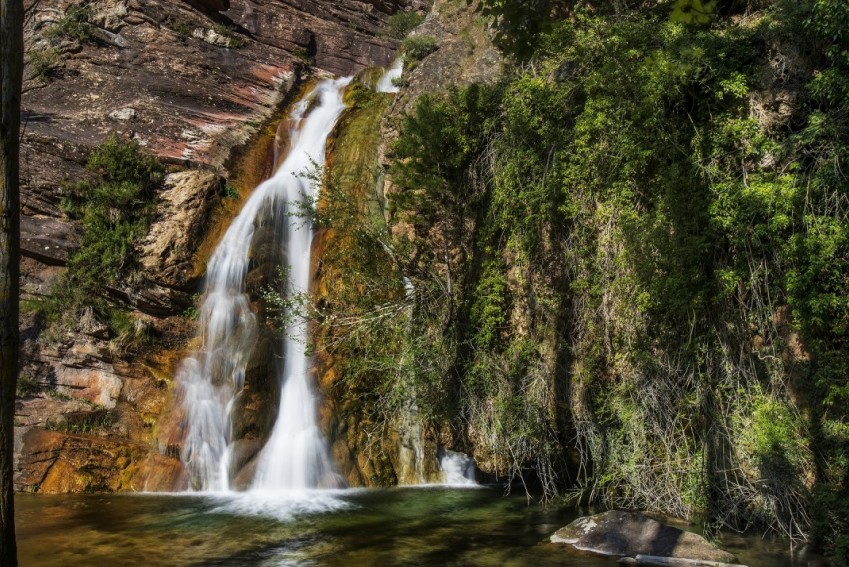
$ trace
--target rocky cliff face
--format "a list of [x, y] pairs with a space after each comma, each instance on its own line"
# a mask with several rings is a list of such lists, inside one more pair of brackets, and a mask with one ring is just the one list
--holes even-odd
[[259, 43], [274, 49], [283, 50], [313, 61], [317, 67], [337, 75], [349, 75], [368, 66], [383, 66], [391, 61], [397, 43], [380, 37], [386, 17], [402, 9], [426, 9], [427, 3], [423, 0], [357, 0], [313, 2], [298, 0], [285, 0], [277, 2], [249, 0], [234, 3], [226, 14], [238, 26]]
[[[193, 326], [189, 316], [202, 271], [202, 244], [214, 238], [214, 225], [228, 216], [220, 210], [233, 207], [232, 190], [225, 191], [226, 179], [260, 128], [288, 99], [302, 78], [313, 71], [346, 74], [371, 65], [388, 63], [398, 42], [378, 36], [385, 19], [396, 10], [425, 8], [420, 0], [325, 1], [195, 0], [188, 2], [148, 0], [96, 0], [85, 4], [84, 12], [74, 12], [79, 3], [29, 0], [26, 4], [26, 77], [23, 104], [22, 283], [24, 296], [22, 382], [26, 388], [18, 402], [18, 489], [46, 492], [141, 489], [145, 477], [163, 486], [174, 480], [178, 463], [175, 450], [158, 433], [158, 420], [171, 403], [171, 376]], [[129, 347], [91, 310], [84, 312], [75, 328], [58, 336], [44, 336], [45, 323], [36, 306], [46, 298], [80, 240], [81, 229], [63, 215], [60, 205], [68, 182], [88, 177], [84, 165], [91, 149], [112, 133], [138, 142], [171, 168], [157, 199], [157, 213], [147, 237], [137, 245], [142, 267], [130, 280], [103, 290], [108, 299], [127, 313], [131, 325], [151, 330], [156, 344]]]

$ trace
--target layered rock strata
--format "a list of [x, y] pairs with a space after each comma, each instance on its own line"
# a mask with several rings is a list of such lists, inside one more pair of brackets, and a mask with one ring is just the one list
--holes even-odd
[[[191, 310], [204, 264], [196, 253], [214, 229], [216, 214], [232, 191], [224, 186], [236, 156], [290, 97], [302, 78], [312, 72], [351, 73], [366, 66], [388, 62], [399, 43], [379, 36], [386, 18], [398, 9], [422, 9], [425, 3], [414, 0], [381, 1], [137, 0], [96, 0], [86, 3], [85, 34], [63, 27], [76, 3], [63, 0], [27, 0], [25, 93], [23, 99], [22, 172], [22, 286], [24, 295], [22, 381], [26, 386], [17, 408], [18, 489], [46, 492], [143, 489], [145, 477], [164, 487], [177, 477], [179, 447], [160, 442], [159, 420], [171, 408], [173, 370], [192, 331]], [[81, 228], [64, 216], [60, 207], [68, 183], [87, 178], [85, 164], [91, 149], [112, 133], [139, 143], [169, 167], [170, 174], [157, 198], [157, 210], [149, 235], [137, 246], [142, 268], [132, 278], [103, 290], [105, 296], [127, 313], [133, 325], [150, 330], [156, 344], [127, 350], [94, 311], [87, 311], [74, 329], [59, 336], [44, 337], [45, 320], [33, 306], [47, 298], [81, 239]]]

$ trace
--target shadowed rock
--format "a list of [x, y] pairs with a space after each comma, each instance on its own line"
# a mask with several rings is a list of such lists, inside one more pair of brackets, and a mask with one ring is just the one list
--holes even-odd
[[21, 251], [22, 255], [36, 260], [48, 266], [64, 266], [70, 253], [78, 246], [79, 238], [78, 232], [72, 224], [56, 218], [44, 217], [34, 218], [29, 216], [21, 215]]
[[215, 15], [219, 12], [229, 10], [230, 6], [230, 0], [187, 0], [188, 4], [210, 15]]

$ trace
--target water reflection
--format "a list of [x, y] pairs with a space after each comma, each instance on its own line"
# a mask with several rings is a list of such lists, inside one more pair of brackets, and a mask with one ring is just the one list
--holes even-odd
[[[502, 497], [500, 490], [464, 490], [438, 488], [355, 491], [322, 491], [293, 501], [282, 494], [257, 501], [245, 494], [189, 495], [126, 495], [44, 496], [19, 495], [16, 502], [21, 566], [30, 567], [65, 565], [103, 567], [107, 565], [138, 566], [184, 566], [271, 567], [303, 565], [340, 566], [401, 565], [428, 566], [454, 565], [532, 567], [559, 565], [590, 567], [613, 567], [617, 562], [595, 557], [570, 555], [562, 548], [546, 542], [552, 532], [577, 517], [575, 510], [556, 507], [527, 506], [523, 497]], [[722, 542], [749, 567], [796, 567], [820, 565], [813, 560], [791, 560], [785, 543], [755, 536], [728, 536]]]

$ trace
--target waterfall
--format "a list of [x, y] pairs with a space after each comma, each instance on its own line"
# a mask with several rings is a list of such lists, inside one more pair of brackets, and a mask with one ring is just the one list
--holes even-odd
[[400, 89], [399, 85], [394, 84], [395, 80], [402, 78], [404, 60], [403, 56], [399, 56], [381, 77], [376, 86], [376, 91], [382, 93], [398, 93]]
[[[342, 92], [352, 79], [323, 80], [292, 111], [291, 148], [284, 162], [272, 177], [257, 187], [227, 231], [209, 262], [199, 321], [201, 349], [183, 362], [177, 378], [182, 390], [185, 429], [182, 457], [192, 488], [208, 491], [223, 491], [231, 489], [231, 465], [232, 449], [231, 426], [234, 400], [244, 386], [245, 370], [258, 336], [257, 324], [245, 287], [251, 256], [251, 245], [256, 229], [266, 223], [271, 223], [276, 242], [289, 247], [283, 256], [288, 266], [289, 289], [297, 293], [308, 291], [310, 280], [310, 257], [313, 232], [308, 219], [291, 217], [299, 211], [298, 202], [315, 199], [313, 184], [301, 174], [325, 161], [326, 141], [343, 110]], [[281, 390], [280, 409], [270, 437], [259, 456], [253, 487], [260, 489], [300, 489], [319, 486], [333, 475], [328, 453], [317, 423], [317, 404], [309, 378], [310, 364], [306, 352], [306, 329], [303, 321], [297, 321], [287, 329], [280, 349], [284, 358], [280, 376]]]
[[442, 470], [444, 484], [452, 486], [476, 486], [475, 474], [476, 468], [473, 459], [462, 453], [449, 450], [444, 448], [440, 448], [439, 453], [440, 467]]

